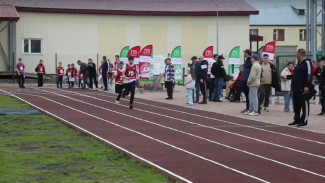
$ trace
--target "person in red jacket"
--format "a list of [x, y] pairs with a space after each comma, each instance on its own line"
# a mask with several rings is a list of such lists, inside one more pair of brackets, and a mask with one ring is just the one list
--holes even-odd
[[117, 70], [116, 68], [114, 72], [115, 84], [115, 91], [118, 95], [116, 99], [116, 103], [121, 103], [119, 102], [122, 95], [122, 94], [124, 87], [124, 72], [123, 68], [124, 66], [124, 62], [119, 62]]
[[78, 73], [77, 69], [76, 69], [74, 64], [72, 62], [71, 67], [71, 76], [70, 80], [71, 84], [71, 88], [73, 88], [76, 81], [77, 73]]
[[37, 71], [38, 79], [38, 87], [43, 87], [43, 82], [45, 75], [45, 66], [43, 64], [43, 60], [40, 60], [38, 65], [36, 66], [35, 71], [36, 73]]
[[62, 88], [62, 85], [64, 73], [64, 68], [62, 66], [62, 62], [59, 62], [59, 67], [57, 69], [57, 88]]
[[18, 78], [19, 88], [26, 88], [24, 87], [25, 77], [25, 66], [22, 61], [22, 58], [20, 58], [19, 57], [18, 62], [16, 66], [16, 70], [18, 75]]

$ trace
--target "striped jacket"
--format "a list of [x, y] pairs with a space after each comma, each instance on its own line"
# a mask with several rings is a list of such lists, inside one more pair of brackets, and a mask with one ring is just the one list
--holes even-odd
[[172, 65], [168, 65], [170, 66], [166, 66], [165, 69], [164, 78], [165, 76], [165, 81], [168, 81], [175, 80], [174, 76], [175, 76], [174, 66]]

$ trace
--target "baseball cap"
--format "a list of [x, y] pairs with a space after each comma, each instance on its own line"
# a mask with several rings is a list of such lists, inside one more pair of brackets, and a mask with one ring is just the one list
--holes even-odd
[[249, 49], [244, 50], [243, 52], [248, 54], [251, 55], [252, 53], [253, 52]]

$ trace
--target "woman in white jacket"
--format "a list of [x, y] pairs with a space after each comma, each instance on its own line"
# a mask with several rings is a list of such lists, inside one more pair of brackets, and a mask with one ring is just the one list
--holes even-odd
[[293, 94], [291, 88], [291, 83], [292, 81], [287, 79], [288, 74], [289, 75], [293, 75], [294, 71], [294, 62], [289, 62], [288, 61], [287, 66], [282, 72], [280, 78], [281, 76], [281, 90], [284, 94], [285, 105], [284, 110], [285, 112], [289, 112], [290, 110], [289, 106], [290, 104], [290, 98], [292, 101]]
[[194, 104], [193, 97], [195, 85], [195, 79], [194, 70], [190, 69], [188, 69], [188, 74], [186, 78], [185, 79], [184, 85], [186, 86], [186, 98], [187, 102], [186, 105], [193, 106]]

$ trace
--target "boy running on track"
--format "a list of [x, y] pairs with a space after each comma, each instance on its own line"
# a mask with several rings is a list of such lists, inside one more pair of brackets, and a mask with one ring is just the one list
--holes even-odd
[[133, 103], [135, 92], [136, 83], [138, 80], [139, 75], [138, 74], [138, 70], [137, 66], [133, 63], [134, 61], [134, 57], [130, 57], [129, 60], [128, 58], [129, 62], [130, 63], [126, 64], [126, 68], [124, 73], [125, 75], [125, 84], [124, 88], [125, 88], [122, 94], [122, 96], [123, 98], [131, 93], [130, 100], [130, 104], [129, 109], [133, 109]]
[[57, 83], [57, 88], [62, 88], [62, 85], [64, 73], [64, 68], [62, 66], [62, 62], [59, 62], [59, 67], [57, 69], [57, 78], [58, 76]]
[[115, 91], [118, 95], [116, 99], [116, 103], [121, 103], [119, 102], [122, 95], [123, 90], [124, 86], [124, 69], [123, 71], [124, 64], [123, 62], [119, 62], [118, 67], [114, 72], [115, 82]]

